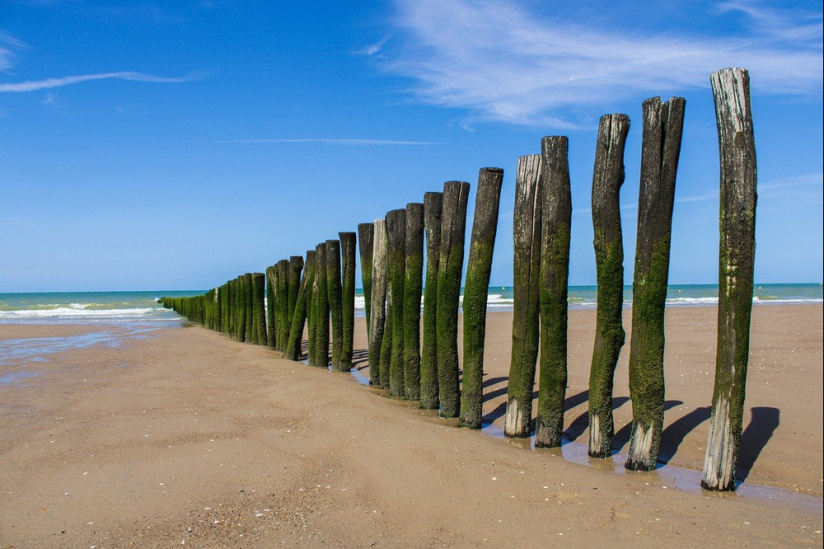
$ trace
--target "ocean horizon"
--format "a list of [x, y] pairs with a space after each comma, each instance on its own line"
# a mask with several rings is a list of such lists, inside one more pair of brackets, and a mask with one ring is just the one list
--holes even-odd
[[[182, 318], [175, 313], [162, 307], [158, 302], [161, 297], [185, 297], [205, 294], [206, 290], [190, 290], [186, 291], [139, 291], [0, 293], [0, 323], [49, 323], [164, 322], [175, 322]], [[824, 302], [824, 286], [820, 283], [796, 283], [792, 284], [755, 284], [753, 294], [753, 305], [777, 305], [813, 304]], [[713, 284], [679, 284], [668, 287], [667, 307], [689, 306], [713, 306], [717, 304], [718, 285]], [[597, 306], [597, 286], [569, 286], [569, 309], [591, 309]], [[487, 304], [489, 312], [512, 310], [514, 302], [513, 286], [489, 286]], [[363, 289], [357, 289], [355, 299], [356, 316], [365, 316]], [[624, 289], [624, 307], [632, 307], [632, 287], [628, 284]]]

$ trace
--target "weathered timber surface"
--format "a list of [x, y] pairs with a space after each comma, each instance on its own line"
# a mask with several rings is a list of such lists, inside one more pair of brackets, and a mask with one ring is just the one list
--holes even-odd
[[458, 417], [460, 410], [459, 363], [457, 337], [457, 326], [463, 264], [467, 202], [470, 186], [467, 182], [450, 181], [444, 184], [438, 273], [437, 302], [436, 310], [437, 318], [437, 337], [440, 416], [446, 418]]
[[340, 232], [339, 237], [341, 249], [341, 271], [342, 275], [341, 282], [342, 286], [341, 293], [341, 307], [342, 337], [339, 361], [339, 371], [348, 372], [352, 369], [354, 334], [356, 257], [357, 235], [353, 232]]
[[757, 172], [748, 72], [744, 69], [731, 68], [717, 71], [710, 77], [714, 98], [719, 140], [720, 168], [720, 237], [719, 260], [718, 339], [712, 414], [702, 479], [702, 488], [721, 491], [734, 490], [742, 429], [748, 360], [755, 248], [755, 227]]
[[423, 336], [421, 356], [420, 383], [420, 406], [424, 409], [438, 409], [439, 405], [437, 346], [437, 286], [443, 194], [439, 192], [427, 192], [424, 196], [424, 220], [426, 239], [426, 270], [423, 300]]
[[374, 221], [374, 239], [373, 243], [371, 312], [369, 336], [369, 351], [370, 385], [381, 387], [381, 352], [384, 335], [386, 319], [387, 292], [386, 251], [386, 239], [385, 220], [379, 219]]
[[274, 266], [270, 266], [265, 270], [266, 278], [266, 293], [267, 301], [266, 305], [267, 311], [267, 345], [271, 348], [275, 348], [277, 339], [275, 313], [275, 293], [276, 291], [275, 270]]
[[626, 468], [633, 470], [652, 470], [656, 466], [664, 417], [664, 318], [670, 256], [672, 214], [677, 169], [680, 152], [685, 103], [685, 99], [675, 97], [664, 103], [657, 97], [646, 100], [643, 104], [643, 126], [641, 172], [633, 293], [632, 322], [629, 364], [629, 382], [633, 413], [633, 420]]
[[329, 351], [330, 311], [327, 290], [327, 267], [326, 262], [327, 258], [326, 243], [319, 243], [316, 248], [316, 291], [314, 295], [315, 307], [314, 321], [315, 327], [315, 352], [313, 365], [318, 367], [327, 368], [329, 364]]
[[301, 344], [303, 332], [307, 317], [307, 294], [309, 293], [314, 282], [315, 270], [315, 260], [316, 252], [313, 250], [307, 252], [293, 316], [289, 334], [289, 338], [285, 347], [284, 357], [288, 359], [298, 361], [301, 356]]
[[291, 332], [291, 327], [296, 306], [302, 278], [302, 271], [304, 267], [304, 260], [302, 256], [290, 256], [288, 270], [288, 298], [287, 307], [286, 324], [284, 332], [286, 337], [283, 347], [285, 351]]
[[409, 203], [406, 207], [404, 304], [403, 311], [404, 317], [403, 350], [404, 354], [403, 367], [404, 373], [403, 377], [404, 397], [408, 400], [420, 400], [420, 316], [422, 292], [423, 270], [424, 210], [423, 203]]
[[252, 273], [253, 300], [253, 305], [252, 309], [253, 319], [253, 330], [255, 333], [255, 342], [261, 345], [267, 345], [267, 334], [265, 298], [266, 284], [264, 273]]
[[251, 343], [257, 344], [257, 333], [254, 329], [254, 296], [252, 280], [252, 273], [244, 273], [244, 287], [245, 323], [245, 341]]
[[460, 419], [460, 425], [475, 429], [481, 429], [483, 394], [483, 372], [487, 301], [494, 246], [497, 233], [499, 207], [503, 173], [502, 168], [482, 168], [479, 174], [473, 223], [464, 289], [463, 310], [463, 368]]
[[331, 363], [333, 371], [340, 371], [340, 358], [342, 347], [343, 334], [342, 315], [342, 295], [340, 240], [331, 239], [326, 241], [326, 260], [327, 294], [328, 304], [331, 320], [331, 340], [332, 346]]
[[277, 275], [276, 298], [275, 310], [277, 322], [276, 326], [277, 330], [277, 340], [275, 349], [279, 351], [283, 351], [285, 347], [290, 325], [288, 318], [289, 273], [289, 260], [283, 259], [276, 263], [275, 267]]
[[551, 136], [542, 138], [542, 177], [544, 188], [542, 198], [541, 265], [540, 270], [541, 286], [539, 295], [541, 332], [540, 337], [540, 363], [538, 408], [536, 423], [536, 447], [557, 447], [561, 445], [567, 377], [568, 289], [570, 235], [572, 207], [568, 158], [568, 138], [563, 136]]
[[389, 386], [390, 396], [402, 397], [404, 393], [404, 299], [406, 212], [403, 208], [387, 212], [386, 219], [387, 247], [387, 256], [389, 291], [391, 298], [391, 307], [392, 339], [389, 376]]
[[512, 346], [507, 398], [505, 425], [505, 435], [511, 437], [529, 437], [532, 412], [532, 394], [535, 382], [536, 363], [539, 349], [539, 298], [541, 231], [541, 197], [542, 191], [540, 154], [519, 157], [516, 178], [513, 235], [514, 242]]
[[358, 245], [361, 269], [363, 291], [364, 295], [367, 336], [367, 341], [371, 340], [371, 304], [372, 282], [373, 243], [374, 237], [374, 223], [362, 223], [358, 225]]
[[620, 190], [625, 178], [624, 153], [626, 139], [630, 126], [629, 117], [623, 114], [602, 115], [599, 125], [592, 185], [592, 215], [597, 276], [597, 302], [596, 331], [590, 370], [588, 411], [589, 427], [588, 452], [590, 456], [602, 458], [611, 456], [614, 436], [614, 420], [612, 408], [614, 373], [625, 338], [625, 333], [622, 322], [623, 294], [623, 245], [620, 209]]

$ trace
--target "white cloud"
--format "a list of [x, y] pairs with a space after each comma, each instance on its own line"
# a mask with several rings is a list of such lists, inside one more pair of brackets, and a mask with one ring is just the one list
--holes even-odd
[[400, 44], [390, 52], [383, 50], [381, 66], [389, 72], [413, 79], [411, 93], [421, 101], [439, 106], [469, 109], [471, 118], [521, 124], [567, 128], [576, 124], [557, 115], [561, 106], [604, 105], [643, 93], [661, 94], [671, 93], [694, 87], [707, 87], [710, 73], [727, 66], [748, 67], [759, 92], [820, 96], [822, 79], [821, 15], [762, 9], [741, 2], [724, 4], [714, 15], [702, 12], [701, 17], [722, 17], [732, 11], [750, 21], [750, 27], [734, 36], [678, 34], [678, 29], [658, 26], [645, 32], [621, 30], [621, 24], [599, 29], [588, 21], [578, 24], [562, 17], [563, 4], [554, 4], [552, 13], [532, 11], [514, 1], [488, 0], [481, 2], [466, 0], [396, 0], [396, 35]]
[[15, 65], [17, 56], [14, 50], [25, 48], [25, 44], [13, 36], [0, 30], [0, 71], [4, 71]]
[[76, 84], [89, 81], [108, 79], [115, 79], [133, 81], [164, 83], [178, 83], [190, 81], [196, 79], [196, 76], [173, 77], [163, 77], [130, 71], [115, 72], [81, 75], [47, 79], [35, 81], [29, 81], [18, 83], [12, 83], [0, 84], [0, 93], [7, 92], [27, 92], [60, 87]]
[[252, 139], [230, 140], [208, 141], [200, 141], [201, 143], [252, 144], [279, 143], [314, 143], [338, 145], [359, 146], [422, 146], [437, 145], [440, 143], [420, 141], [387, 140], [373, 139], [338, 138], [276, 138], [272, 139]]

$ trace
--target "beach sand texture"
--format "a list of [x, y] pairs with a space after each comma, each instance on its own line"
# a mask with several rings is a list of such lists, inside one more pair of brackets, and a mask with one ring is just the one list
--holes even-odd
[[[586, 396], [596, 311], [570, 310], [569, 371], [565, 425], [568, 442], [562, 450], [531, 450], [527, 441], [511, 441], [495, 435], [504, 420], [511, 335], [511, 313], [489, 313], [486, 344], [484, 417], [493, 426], [478, 433], [356, 382], [354, 377], [283, 360], [266, 347], [238, 343], [201, 327], [156, 330], [147, 338], [125, 338], [120, 347], [98, 346], [53, 354], [25, 367], [42, 375], [0, 388], [0, 547], [157, 547], [392, 546], [415, 547], [454, 546], [522, 547], [561, 543], [577, 546], [743, 545], [822, 546], [822, 414], [822, 305], [760, 306], [754, 308], [744, 434], [738, 475], [746, 479], [736, 494], [702, 494], [699, 487], [713, 386], [717, 310], [713, 307], [676, 307], [667, 309], [666, 394], [668, 406], [660, 458], [668, 464], [651, 473], [624, 473], [622, 457], [585, 463], [586, 432]], [[632, 412], [627, 385], [628, 341], [622, 352], [615, 380], [616, 446], [625, 453]], [[0, 340], [69, 335], [82, 331], [123, 330], [112, 326], [0, 325]], [[363, 318], [356, 327], [354, 367], [368, 379]]]

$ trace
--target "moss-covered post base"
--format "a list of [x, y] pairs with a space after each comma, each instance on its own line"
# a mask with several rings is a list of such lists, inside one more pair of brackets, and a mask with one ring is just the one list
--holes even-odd
[[716, 111], [720, 156], [720, 234], [718, 324], [716, 369], [711, 422], [701, 485], [704, 489], [716, 491], [734, 490], [743, 420], [745, 391], [748, 362], [755, 248], [756, 162], [748, 73], [745, 69], [722, 69], [711, 76]]

